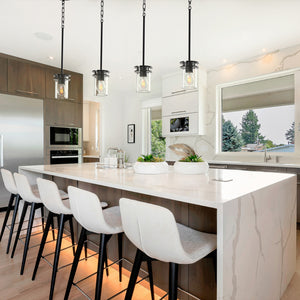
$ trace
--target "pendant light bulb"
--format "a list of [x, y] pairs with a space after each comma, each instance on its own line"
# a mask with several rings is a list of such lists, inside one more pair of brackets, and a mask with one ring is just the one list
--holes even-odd
[[198, 61], [193, 61], [190, 59], [191, 55], [191, 15], [192, 5], [191, 7], [192, 0], [188, 0], [188, 60], [186, 61], [182, 61], [180, 62], [181, 66], [180, 66], [183, 71], [183, 88], [186, 90], [198, 89]]
[[143, 39], [142, 52], [143, 50], [142, 59], [142, 65], [138, 66], [135, 66], [136, 78], [136, 91], [139, 93], [147, 93], [151, 92], [151, 79], [152, 67], [148, 65], [145, 65], [145, 28], [146, 8], [146, 0], [143, 0], [143, 4], [142, 8], [143, 12], [142, 17], [143, 15]]
[[68, 99], [69, 95], [68, 94], [69, 87], [69, 83], [71, 76], [72, 75], [68, 75], [64, 74], [63, 69], [63, 60], [64, 40], [64, 32], [65, 12], [65, 1], [67, 0], [61, 0], [62, 2], [62, 8], [61, 29], [61, 68], [60, 73], [54, 75], [55, 89], [55, 99], [61, 99], [59, 100]]
[[104, 18], [103, 20], [104, 14], [104, 0], [101, 0], [100, 5], [101, 5], [100, 18], [100, 69], [98, 70], [93, 70], [94, 84], [94, 95], [96, 96], [103, 97], [108, 95], [108, 85], [109, 71], [105, 70], [102, 69], [103, 46], [103, 28]]

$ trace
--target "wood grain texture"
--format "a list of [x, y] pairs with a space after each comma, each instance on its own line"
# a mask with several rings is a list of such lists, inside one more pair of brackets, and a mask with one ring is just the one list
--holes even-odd
[[9, 59], [0, 57], [0, 91], [3, 92], [7, 92], [8, 90], [8, 60]]

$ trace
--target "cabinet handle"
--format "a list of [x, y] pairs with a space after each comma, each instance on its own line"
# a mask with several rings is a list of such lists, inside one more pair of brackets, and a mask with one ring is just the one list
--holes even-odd
[[183, 110], [179, 111], [171, 112], [171, 114], [185, 113], [186, 113], [186, 110]]
[[72, 98], [68, 98], [68, 100], [75, 101], [77, 99]]
[[214, 169], [227, 169], [227, 165], [224, 166], [223, 164], [223, 166], [217, 165], [218, 166], [214, 165], [210, 165], [209, 168]]
[[30, 91], [20, 90], [16, 90], [16, 92], [21, 93], [29, 94], [34, 95], [38, 95], [38, 93], [36, 92]]
[[187, 90], [184, 89], [182, 90], [180, 90], [171, 92], [171, 94], [175, 94], [184, 92]]

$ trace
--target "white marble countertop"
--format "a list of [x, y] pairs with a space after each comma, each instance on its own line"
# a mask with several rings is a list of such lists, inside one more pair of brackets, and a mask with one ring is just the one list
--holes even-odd
[[[258, 172], [234, 170], [224, 170], [210, 169], [207, 175], [188, 175], [178, 174], [173, 171], [173, 167], [169, 167], [169, 172], [165, 174], [153, 175], [147, 175], [135, 174], [132, 168], [128, 169], [96, 169], [97, 163], [87, 163], [83, 164], [45, 165], [19, 167], [20, 170], [66, 178], [70, 179], [134, 192], [159, 197], [170, 199], [193, 204], [216, 208], [222, 207], [222, 204], [263, 188], [294, 177], [296, 185], [296, 176], [291, 174], [275, 173]], [[214, 179], [222, 179], [231, 181], [217, 181]]]
[[237, 165], [254, 166], [273, 167], [292, 168], [299, 168], [300, 170], [300, 163], [283, 163], [265, 162], [256, 162], [238, 161], [232, 161], [214, 160], [208, 160], [210, 161], [206, 161], [210, 164], [216, 164], [233, 165]]

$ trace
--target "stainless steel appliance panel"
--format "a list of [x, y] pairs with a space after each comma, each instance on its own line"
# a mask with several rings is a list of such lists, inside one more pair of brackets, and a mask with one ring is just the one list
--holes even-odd
[[[0, 94], [0, 166], [8, 169], [12, 172], [18, 171], [18, 166], [23, 165], [32, 165], [43, 164], [43, 101], [38, 99], [33, 99]], [[0, 181], [0, 207], [8, 206], [9, 194], [4, 187], [2, 179]]]

